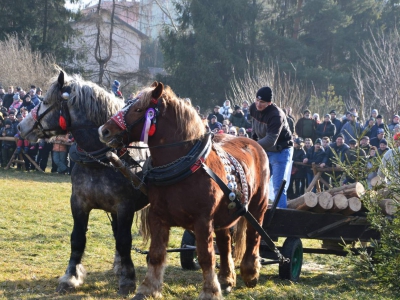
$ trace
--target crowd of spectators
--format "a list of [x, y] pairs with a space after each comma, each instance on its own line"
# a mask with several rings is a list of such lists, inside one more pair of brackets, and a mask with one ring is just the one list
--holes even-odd
[[[286, 115], [289, 126], [293, 134], [294, 154], [290, 182], [288, 190], [288, 197], [292, 199], [302, 195], [314, 177], [314, 173], [310, 165], [314, 164], [322, 168], [326, 167], [353, 166], [361, 162], [363, 166], [357, 165], [357, 168], [366, 168], [368, 172], [365, 179], [370, 187], [370, 180], [377, 175], [378, 161], [390, 150], [393, 137], [400, 132], [400, 115], [394, 115], [386, 125], [383, 116], [379, 114], [377, 109], [373, 109], [363, 125], [355, 108], [343, 113], [343, 117], [338, 118], [335, 109], [325, 114], [322, 120], [317, 112], [313, 114], [307, 108], [297, 122], [292, 115], [292, 108], [283, 109]], [[211, 131], [218, 133], [226, 133], [234, 135], [251, 137], [252, 123], [248, 111], [249, 103], [245, 100], [241, 106], [235, 105], [231, 107], [230, 101], [226, 100], [221, 107], [217, 105], [207, 117], [208, 125]], [[343, 171], [322, 173], [322, 179], [330, 184], [344, 184], [354, 182], [354, 178], [346, 175]], [[321, 188], [328, 189], [327, 185]]]
[[[35, 165], [31, 161], [32, 159], [42, 171], [45, 171], [49, 161], [49, 157], [51, 157], [51, 173], [69, 174], [71, 163], [68, 158], [68, 146], [74, 138], [70, 137], [56, 137], [49, 140], [40, 140], [36, 143], [31, 143], [20, 136], [17, 125], [25, 118], [29, 112], [43, 100], [42, 95], [42, 89], [33, 85], [26, 92], [22, 87], [17, 87], [9, 86], [6, 93], [2, 86], [0, 86], [0, 137], [9, 139], [1, 139], [0, 142], [1, 153], [0, 158], [0, 163], [3, 168], [9, 165], [10, 168], [22, 169], [18, 161], [22, 153], [25, 167], [27, 171], [37, 170]], [[17, 160], [10, 165], [9, 164], [13, 158]]]

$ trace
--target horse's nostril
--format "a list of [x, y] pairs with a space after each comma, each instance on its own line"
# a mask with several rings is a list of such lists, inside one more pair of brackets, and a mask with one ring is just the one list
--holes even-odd
[[110, 133], [108, 129], [104, 129], [102, 132], [103, 137], [107, 137]]

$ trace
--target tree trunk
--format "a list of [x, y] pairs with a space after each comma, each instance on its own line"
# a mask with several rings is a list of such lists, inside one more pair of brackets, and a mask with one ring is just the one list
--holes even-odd
[[397, 210], [397, 206], [396, 205], [392, 199], [386, 199], [379, 201], [379, 204], [378, 204], [382, 211], [385, 215], [389, 215], [391, 216], [395, 214]]
[[351, 215], [355, 213], [360, 211], [362, 207], [362, 204], [360, 199], [356, 197], [353, 197], [348, 199], [348, 207], [344, 210], [340, 211], [340, 214], [347, 215]]
[[327, 211], [328, 210], [332, 209], [333, 205], [333, 199], [332, 195], [326, 192], [321, 192], [323, 193], [318, 194], [318, 203], [316, 207], [312, 209], [312, 211], [322, 213]]
[[333, 197], [333, 206], [331, 210], [329, 211], [335, 213], [343, 210], [347, 208], [349, 205], [348, 199], [342, 194], [338, 194], [334, 196]]
[[347, 197], [356, 197], [360, 198], [365, 192], [365, 190], [362, 184], [358, 182], [351, 184], [335, 188], [325, 191], [327, 192], [334, 196], [334, 195], [338, 194], [342, 194], [346, 196]]

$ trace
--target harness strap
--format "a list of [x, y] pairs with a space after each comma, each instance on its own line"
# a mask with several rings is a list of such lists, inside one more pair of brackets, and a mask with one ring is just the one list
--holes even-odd
[[[284, 257], [280, 252], [272, 240], [267, 233], [257, 221], [252, 214], [248, 211], [246, 206], [241, 203], [236, 197], [232, 202], [236, 204], [237, 212], [238, 216], [242, 216], [246, 218], [246, 219], [255, 229], [261, 236], [266, 243], [268, 247], [271, 251], [275, 252], [279, 259], [281, 263], [287, 262], [291, 261]], [[205, 171], [219, 186], [224, 193], [228, 198], [231, 191], [226, 184], [222, 181], [220, 177], [213, 172], [208, 166], [203, 163], [202, 167]]]

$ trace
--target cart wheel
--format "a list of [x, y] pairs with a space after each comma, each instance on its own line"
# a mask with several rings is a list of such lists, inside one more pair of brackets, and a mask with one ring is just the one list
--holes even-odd
[[[180, 255], [181, 267], [186, 270], [197, 270], [200, 268], [197, 261], [197, 255], [195, 250], [191, 251], [184, 251], [180, 252]], [[185, 245], [191, 246], [195, 246], [196, 244], [195, 238], [194, 234], [190, 231], [189, 230], [185, 230], [182, 237], [181, 248]]]
[[279, 263], [279, 277], [282, 279], [287, 279], [296, 282], [298, 281], [300, 276], [303, 258], [303, 249], [301, 240], [298, 238], [290, 238], [290, 237], [285, 240], [281, 252], [284, 257], [290, 259], [290, 263]]

